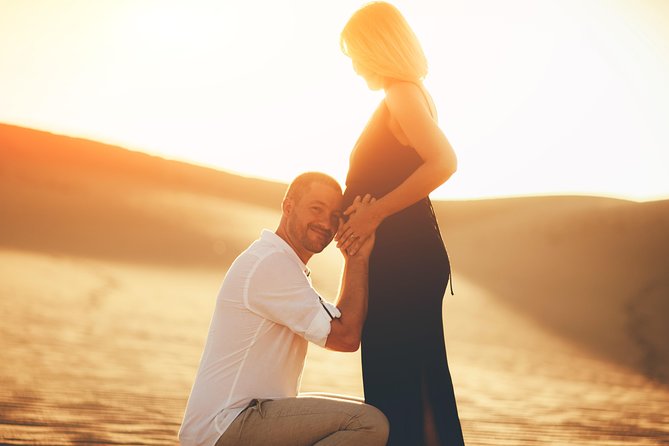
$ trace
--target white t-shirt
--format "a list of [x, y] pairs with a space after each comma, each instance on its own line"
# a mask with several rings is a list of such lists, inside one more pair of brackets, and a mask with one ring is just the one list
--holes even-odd
[[269, 230], [263, 230], [260, 239], [256, 241], [234, 261], [227, 273], [219, 292], [207, 339], [179, 433], [181, 446], [212, 446], [252, 399], [292, 397], [297, 396], [309, 341], [323, 347], [330, 332], [330, 320], [342, 315], [334, 305], [323, 301], [311, 285], [308, 268], [284, 240]]

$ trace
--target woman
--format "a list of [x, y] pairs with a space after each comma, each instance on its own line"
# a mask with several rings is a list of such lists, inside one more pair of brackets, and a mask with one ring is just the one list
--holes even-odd
[[[385, 97], [369, 121], [353, 150], [346, 182], [345, 201], [347, 220], [337, 235], [338, 245], [353, 254], [362, 241], [376, 231], [376, 243], [370, 259], [369, 276], [369, 309], [362, 340], [362, 360], [365, 400], [383, 411], [390, 422], [390, 445], [442, 444], [451, 446], [464, 444], [444, 345], [442, 316], [442, 301], [450, 275], [450, 265], [428, 194], [446, 181], [456, 170], [457, 161], [453, 149], [437, 124], [434, 103], [421, 81], [427, 73], [427, 63], [419, 42], [401, 14], [394, 6], [384, 2], [373, 2], [356, 11], [341, 32], [342, 51], [351, 58], [354, 69], [373, 90], [384, 89]], [[359, 198], [369, 193], [377, 200], [364, 205]]]

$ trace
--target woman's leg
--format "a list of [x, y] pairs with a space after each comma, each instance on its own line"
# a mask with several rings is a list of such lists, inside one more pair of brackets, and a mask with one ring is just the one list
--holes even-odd
[[438, 434], [439, 444], [460, 446], [465, 445], [458, 413], [454, 389], [448, 363], [443, 332], [443, 321], [440, 303], [440, 312], [430, 312], [429, 321], [426, 325], [429, 329], [425, 333], [425, 340], [422, 344], [424, 348], [423, 356], [424, 360], [423, 389], [425, 397], [425, 411], [430, 410], [434, 423], [434, 429]]
[[386, 416], [390, 424], [389, 446], [400, 445], [422, 445], [422, 421], [420, 352], [416, 347], [413, 332], [414, 319], [418, 317], [415, 306], [402, 305], [402, 300], [407, 298], [395, 294], [398, 290], [394, 290], [393, 294], [387, 293], [378, 299], [388, 304], [379, 308], [370, 306], [362, 340], [362, 361], [365, 402], [379, 408]]

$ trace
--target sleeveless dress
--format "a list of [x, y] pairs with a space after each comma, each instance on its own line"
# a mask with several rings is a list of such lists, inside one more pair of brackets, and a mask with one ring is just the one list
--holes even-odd
[[[386, 218], [378, 228], [369, 266], [369, 296], [368, 313], [362, 336], [362, 361], [365, 401], [383, 411], [390, 423], [390, 437], [388, 445], [416, 446], [424, 444], [423, 419], [425, 403], [430, 406], [441, 445], [464, 445], [451, 377], [448, 366], [443, 334], [442, 301], [450, 275], [450, 263], [429, 198], [425, 197], [416, 203]], [[367, 193], [378, 199], [397, 187], [423, 163], [414, 148], [402, 145], [387, 127], [389, 112], [384, 99], [377, 109], [359, 138], [351, 155], [344, 197], [344, 210], [358, 195], [363, 196]]]

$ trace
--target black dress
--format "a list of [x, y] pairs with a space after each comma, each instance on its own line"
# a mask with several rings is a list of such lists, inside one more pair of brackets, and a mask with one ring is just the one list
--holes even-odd
[[[370, 258], [368, 313], [362, 336], [362, 363], [365, 401], [384, 412], [390, 423], [390, 445], [415, 446], [424, 444], [424, 403], [430, 407], [441, 444], [451, 446], [464, 444], [444, 343], [442, 319], [442, 301], [450, 276], [450, 264], [429, 197], [425, 198], [385, 219], [377, 229], [375, 246]], [[396, 188], [422, 164], [422, 160], [413, 148], [402, 145], [388, 128], [389, 112], [384, 100], [368, 123], [352, 152], [344, 197], [345, 206], [350, 205], [356, 196], [368, 193], [379, 199]]]

